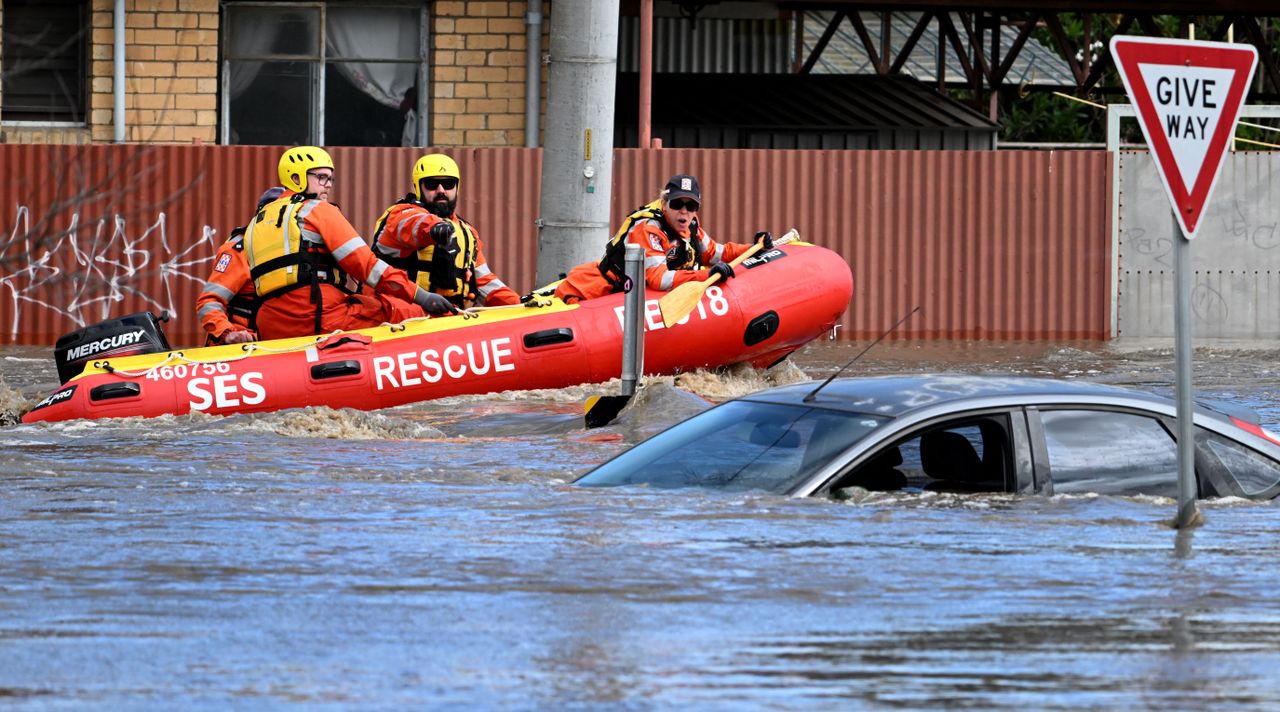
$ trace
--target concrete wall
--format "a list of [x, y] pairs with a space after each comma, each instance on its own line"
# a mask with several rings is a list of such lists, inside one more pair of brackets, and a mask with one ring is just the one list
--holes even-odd
[[[1242, 151], [1228, 154], [1198, 233], [1191, 243], [1193, 339], [1280, 340], [1280, 153]], [[1117, 259], [1116, 336], [1125, 339], [1172, 339], [1174, 290], [1173, 240], [1177, 234], [1169, 204], [1154, 163], [1146, 152], [1125, 152], [1120, 155]]]

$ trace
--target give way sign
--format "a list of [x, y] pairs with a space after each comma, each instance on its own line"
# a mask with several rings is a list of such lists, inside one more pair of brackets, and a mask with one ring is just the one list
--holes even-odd
[[1110, 39], [1111, 52], [1155, 160], [1173, 208], [1187, 240], [1194, 237], [1221, 167], [1227, 145], [1234, 135], [1241, 108], [1256, 67], [1258, 53], [1253, 46], [1211, 42], [1116, 35]]

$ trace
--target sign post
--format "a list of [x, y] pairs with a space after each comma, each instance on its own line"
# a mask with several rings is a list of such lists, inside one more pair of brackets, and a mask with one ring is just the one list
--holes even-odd
[[1179, 528], [1195, 525], [1199, 520], [1195, 499], [1193, 403], [1191, 380], [1191, 279], [1190, 240], [1194, 238], [1221, 168], [1228, 143], [1232, 138], [1257, 64], [1257, 50], [1249, 45], [1113, 35], [1109, 47], [1141, 126], [1173, 210], [1173, 241], [1175, 248], [1175, 359], [1177, 402], [1178, 513], [1174, 523]]

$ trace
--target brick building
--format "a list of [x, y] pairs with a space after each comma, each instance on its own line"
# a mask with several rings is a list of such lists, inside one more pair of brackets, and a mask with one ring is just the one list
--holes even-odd
[[[217, 143], [393, 146], [410, 145], [522, 146], [525, 141], [527, 2], [373, 0], [359, 3], [340, 0], [307, 3], [218, 0], [124, 0], [124, 141], [134, 143]], [[88, 143], [114, 140], [115, 0], [1, 0], [0, 143]], [[541, 6], [543, 53], [551, 3]], [[417, 86], [425, 79], [429, 95], [417, 102]], [[419, 134], [419, 109], [430, 119]], [[544, 94], [546, 70], [539, 67]]]

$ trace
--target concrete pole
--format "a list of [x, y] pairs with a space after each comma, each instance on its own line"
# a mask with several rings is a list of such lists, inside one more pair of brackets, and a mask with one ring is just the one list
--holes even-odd
[[578, 263], [599, 260], [609, 236], [619, 10], [619, 0], [557, 0], [550, 18], [550, 51], [547, 111], [542, 159], [539, 243], [536, 277], [538, 286], [552, 282]]
[[113, 110], [114, 142], [123, 143], [126, 139], [125, 110], [125, 0], [115, 0], [113, 18]]

